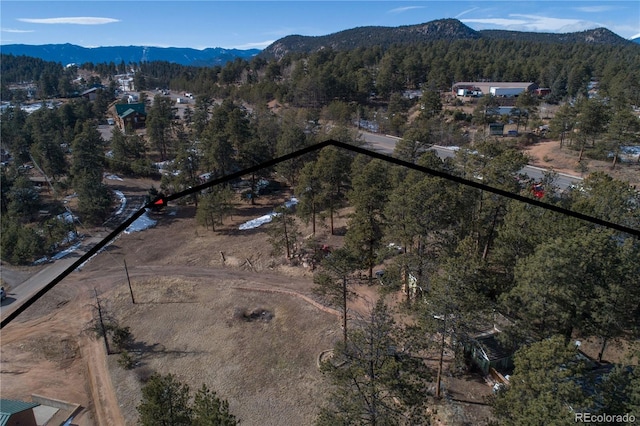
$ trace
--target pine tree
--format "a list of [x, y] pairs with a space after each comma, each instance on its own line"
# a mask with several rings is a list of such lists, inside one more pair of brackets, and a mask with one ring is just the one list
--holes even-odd
[[139, 414], [138, 423], [143, 426], [190, 426], [192, 423], [192, 412], [189, 402], [189, 386], [179, 382], [175, 376], [171, 374], [165, 376], [155, 373], [142, 389], [142, 402], [136, 407]]
[[284, 253], [288, 260], [292, 257], [295, 245], [299, 237], [299, 231], [292, 214], [286, 206], [280, 206], [274, 210], [272, 221], [268, 228], [269, 241], [272, 246], [272, 256], [280, 255]]
[[373, 267], [379, 259], [378, 251], [381, 246], [384, 233], [385, 220], [383, 215], [385, 203], [387, 202], [389, 188], [388, 165], [379, 160], [375, 160], [368, 162], [362, 157], [357, 157], [354, 163], [352, 189], [349, 195], [349, 199], [355, 210], [349, 221], [347, 233], [345, 237], [345, 245], [360, 258], [361, 266], [368, 269], [369, 282], [373, 281]]
[[400, 331], [383, 300], [379, 300], [366, 317], [361, 326], [351, 332], [346, 343], [341, 341], [335, 345], [333, 358], [323, 363], [321, 369], [330, 379], [334, 387], [328, 398], [328, 403], [322, 409], [315, 424], [325, 426], [341, 424], [376, 425], [421, 424], [425, 415], [422, 410], [424, 401], [423, 388], [428, 377], [422, 361], [415, 362], [411, 355], [398, 350], [401, 346]]
[[492, 402], [493, 412], [500, 425], [526, 425], [530, 424], [565, 425], [575, 424], [575, 412], [591, 412], [591, 404], [581, 384], [585, 367], [578, 356], [575, 346], [567, 343], [561, 336], [555, 336], [519, 350], [514, 357], [515, 370], [510, 379], [509, 388], [498, 393]]
[[197, 207], [196, 218], [199, 224], [203, 225], [207, 228], [211, 226], [212, 231], [216, 231], [216, 225], [222, 224], [225, 217], [227, 217], [233, 210], [232, 202], [233, 198], [233, 192], [227, 187], [221, 186], [214, 187], [201, 197]]
[[312, 234], [315, 235], [316, 231], [316, 217], [318, 213], [322, 208], [321, 199], [322, 182], [317, 177], [318, 170], [315, 162], [307, 162], [303, 167], [300, 173], [298, 184], [295, 192], [299, 201], [296, 209], [296, 213], [301, 219], [307, 223], [311, 222], [312, 226]]
[[168, 158], [172, 144], [171, 131], [173, 124], [173, 119], [174, 113], [172, 109], [172, 103], [170, 98], [165, 96], [155, 95], [153, 105], [148, 112], [146, 122], [147, 133], [152, 144], [157, 148], [160, 153], [162, 162]]
[[78, 195], [78, 209], [83, 219], [89, 223], [96, 224], [104, 220], [108, 215], [111, 207], [112, 197], [110, 191], [102, 182], [104, 159], [102, 148], [104, 143], [99, 133], [90, 123], [86, 122], [81, 133], [75, 138], [72, 147], [73, 156], [71, 167], [72, 183]]
[[349, 173], [351, 165], [351, 157], [343, 150], [338, 149], [334, 147], [327, 147], [320, 151], [316, 163], [315, 174], [321, 185], [319, 204], [327, 207], [329, 211], [329, 216], [331, 235], [334, 235], [335, 230], [334, 223], [334, 217], [337, 209], [341, 207], [346, 198], [346, 188], [348, 187], [350, 178]]
[[193, 404], [193, 415], [192, 426], [233, 426], [239, 424], [234, 415], [229, 412], [229, 405], [227, 401], [220, 399], [216, 393], [203, 384], [201, 388], [196, 392]]
[[347, 302], [355, 297], [356, 294], [349, 288], [353, 279], [351, 275], [357, 269], [357, 259], [346, 248], [341, 248], [335, 250], [321, 262], [321, 270], [314, 274], [314, 293], [326, 298], [333, 304], [339, 306], [342, 316], [343, 341], [346, 343], [348, 335], [347, 330], [347, 310], [348, 312]]

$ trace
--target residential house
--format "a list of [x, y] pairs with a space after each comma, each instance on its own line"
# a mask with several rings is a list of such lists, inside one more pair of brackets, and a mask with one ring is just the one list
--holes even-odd
[[122, 130], [127, 128], [136, 129], [145, 127], [146, 118], [145, 103], [129, 103], [127, 104], [115, 104], [115, 108], [119, 126]]

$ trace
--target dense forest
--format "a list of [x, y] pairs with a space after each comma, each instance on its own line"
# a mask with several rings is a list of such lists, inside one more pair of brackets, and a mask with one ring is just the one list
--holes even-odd
[[[80, 91], [101, 82], [97, 100], [69, 96], [58, 108], [41, 108], [29, 115], [14, 103], [2, 112], [2, 144], [15, 160], [2, 169], [2, 260], [24, 265], [53, 252], [74, 230], [74, 224], [57, 218], [68, 210], [58, 198], [47, 202], [28, 177], [30, 164], [43, 173], [53, 193], [78, 195], [76, 213], [84, 223], [101, 225], [114, 208], [111, 193], [102, 181], [103, 171], [156, 178], [161, 192], [175, 194], [199, 183], [202, 172], [218, 178], [328, 139], [362, 146], [354, 122], [380, 120], [383, 130], [400, 136], [393, 155], [401, 160], [534, 199], [529, 178], [518, 173], [527, 162], [520, 140], [509, 143], [478, 133], [470, 139], [467, 129], [500, 120], [492, 96], [480, 98], [472, 115], [444, 108], [457, 102], [444, 95], [455, 81], [530, 81], [552, 90], [546, 99], [520, 95], [510, 119], [525, 130], [543, 122], [537, 111], [541, 102], [560, 104], [559, 112], [549, 123], [550, 133], [561, 138], [581, 158], [588, 155], [605, 158], [624, 144], [638, 143], [640, 126], [631, 106], [640, 104], [640, 47], [477, 39], [427, 42], [419, 45], [363, 48], [290, 54], [279, 60], [236, 60], [223, 66], [195, 68], [162, 62], [134, 64], [86, 64], [81, 70], [94, 73], [95, 80], [76, 83], [78, 70], [25, 57], [2, 56], [2, 100], [22, 100], [24, 95], [9, 87], [27, 81], [37, 85], [39, 100]], [[344, 236], [344, 246], [327, 258], [315, 252], [317, 290], [343, 310], [343, 338], [334, 351], [341, 362], [323, 365], [332, 389], [322, 407], [317, 424], [425, 424], [426, 382], [437, 383], [430, 397], [439, 398], [441, 371], [429, 371], [416, 359], [427, 351], [454, 353], [456, 368], [469, 368], [465, 350], [483, 324], [492, 323], [497, 312], [510, 320], [498, 338], [504, 347], [516, 353], [509, 387], [496, 393], [490, 402], [498, 424], [570, 424], [577, 412], [640, 414], [640, 377], [638, 348], [629, 347], [629, 361], [601, 372], [578, 356], [573, 340], [577, 335], [600, 339], [600, 362], [611, 341], [635, 342], [640, 336], [640, 240], [634, 236], [437, 177], [329, 147], [297, 161], [287, 161], [247, 177], [249, 188], [241, 195], [248, 203], [261, 195], [259, 181], [276, 177], [300, 199], [294, 215], [283, 210], [268, 230], [275, 252], [291, 258], [302, 246], [296, 224], [328, 224], [332, 232], [335, 211], [348, 207], [352, 211]], [[543, 202], [639, 230], [640, 194], [632, 187], [600, 172], [587, 177], [579, 188], [562, 192], [554, 186], [554, 173], [545, 175]], [[157, 93], [148, 104], [145, 135], [114, 126], [108, 145], [95, 128], [115, 99], [113, 75], [133, 69], [136, 90], [169, 89], [196, 93], [195, 103], [179, 118], [169, 97]], [[385, 303], [376, 304], [363, 326], [347, 324], [345, 304], [357, 270], [374, 283], [374, 267], [386, 260], [383, 292], [404, 292], [403, 313], [414, 320], [410, 326], [396, 324]], [[237, 194], [229, 187], [218, 187], [179, 201], [195, 205], [197, 222], [215, 233], [230, 213]], [[434, 143], [461, 146], [454, 158], [443, 160], [427, 149]], [[171, 170], [160, 177], [152, 162], [169, 160]], [[273, 99], [287, 106], [277, 113], [266, 106]], [[402, 92], [421, 88], [421, 96], [410, 100]], [[589, 96], [588, 88], [597, 80], [598, 96]]]
[[[388, 100], [391, 94], [406, 89], [427, 88], [431, 90], [449, 90], [452, 84], [459, 81], [530, 81], [552, 90], [548, 100], [553, 102], [586, 93], [588, 83], [593, 79], [599, 81], [602, 96], [617, 96], [623, 92], [633, 104], [640, 104], [640, 47], [634, 44], [616, 45], [565, 44], [518, 40], [479, 39], [475, 40], [436, 40], [408, 46], [397, 44], [385, 49], [379, 46], [342, 50], [327, 49], [309, 54], [292, 53], [277, 61], [256, 57], [249, 61], [237, 59], [222, 66], [208, 67], [190, 67], [164, 62], [145, 62], [138, 64], [87, 64], [82, 67], [98, 73], [105, 79], [136, 69], [138, 91], [162, 87], [195, 92], [212, 97], [234, 95], [250, 101], [269, 100], [274, 97], [282, 102], [291, 102], [306, 107], [312, 100], [317, 108], [333, 100], [365, 102], [372, 94]], [[2, 55], [2, 91], [4, 100], [11, 99], [7, 84], [25, 81], [43, 82], [42, 98], [56, 95], [59, 81], [65, 75], [61, 65], [31, 58]]]
[[363, 103], [373, 95], [387, 100], [394, 93], [407, 89], [450, 90], [452, 84], [458, 81], [530, 81], [551, 89], [548, 101], [555, 102], [586, 93], [588, 83], [593, 79], [599, 81], [603, 96], [616, 96], [623, 92], [633, 104], [640, 104], [639, 46], [634, 45], [614, 46], [579, 44], [552, 44], [522, 41], [488, 40], [475, 40], [435, 41], [409, 46], [397, 45], [384, 50], [380, 46], [342, 51], [327, 49], [309, 54], [291, 54], [276, 62], [257, 57], [249, 61], [237, 60], [222, 67], [202, 68], [185, 68], [174, 64], [154, 62], [140, 64], [140, 70], [145, 79], [145, 88], [167, 87], [215, 96], [234, 95], [252, 102], [267, 101], [274, 97], [281, 102], [291, 102], [295, 105], [319, 107], [333, 100]]

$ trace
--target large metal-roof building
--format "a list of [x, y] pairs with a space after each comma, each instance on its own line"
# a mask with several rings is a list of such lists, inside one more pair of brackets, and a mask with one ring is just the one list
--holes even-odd
[[491, 94], [492, 88], [513, 89], [520, 89], [532, 93], [539, 87], [536, 83], [530, 82], [457, 82], [452, 87], [453, 94], [458, 94], [458, 89], [465, 89], [470, 92], [479, 92], [483, 95], [487, 95]]

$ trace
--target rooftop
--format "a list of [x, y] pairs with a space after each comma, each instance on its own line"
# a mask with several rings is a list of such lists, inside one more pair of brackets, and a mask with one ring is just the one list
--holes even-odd
[[0, 399], [0, 426], [5, 426], [8, 422], [10, 417], [15, 414], [26, 410], [33, 409], [41, 404], [31, 402], [27, 402], [16, 400], [4, 399]]

